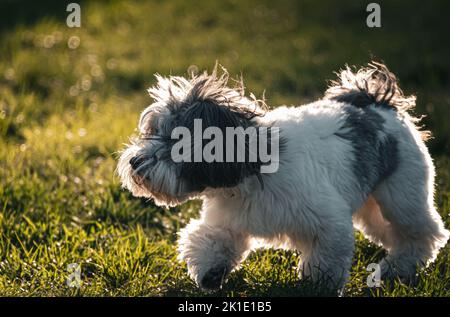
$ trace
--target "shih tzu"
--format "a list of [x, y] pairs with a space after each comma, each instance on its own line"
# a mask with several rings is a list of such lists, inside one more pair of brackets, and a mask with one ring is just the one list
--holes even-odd
[[192, 220], [178, 235], [179, 258], [187, 263], [189, 274], [201, 288], [212, 290], [220, 288], [228, 274], [238, 267], [255, 245], [295, 249], [301, 253], [300, 274], [318, 281], [324, 278], [330, 287], [341, 289], [349, 276], [354, 248], [354, 227], [360, 230], [367, 238], [387, 250], [387, 256], [379, 263], [382, 276], [410, 277], [415, 274], [417, 267], [424, 266], [434, 260], [449, 238], [449, 233], [435, 207], [433, 198], [435, 173], [432, 159], [424, 142], [429, 134], [416, 126], [418, 119], [407, 112], [415, 106], [415, 96], [405, 96], [398, 86], [396, 78], [383, 64], [372, 63], [356, 72], [348, 67], [338, 74], [338, 81], [332, 82], [321, 100], [298, 107], [281, 106], [269, 111], [263, 100], [245, 96], [242, 80], [230, 88], [226, 70], [219, 76], [217, 66], [211, 74], [193, 75], [189, 78], [157, 76], [157, 85], [148, 90], [155, 102], [142, 112], [139, 123], [139, 137], [135, 137], [120, 155], [117, 170], [123, 185], [136, 196], [152, 198], [158, 205], [173, 206], [194, 198], [201, 198], [203, 202], [200, 218]]

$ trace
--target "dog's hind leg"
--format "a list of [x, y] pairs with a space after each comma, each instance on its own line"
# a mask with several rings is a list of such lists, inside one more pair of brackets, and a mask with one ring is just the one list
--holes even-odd
[[393, 244], [393, 234], [391, 225], [383, 216], [379, 206], [371, 194], [360, 209], [353, 214], [353, 221], [355, 228], [362, 232], [367, 239], [379, 246], [381, 246], [387, 250], [391, 249]]
[[[388, 255], [381, 263], [381, 271], [384, 276], [397, 276], [409, 278], [414, 275], [418, 266], [423, 266], [434, 260], [438, 252], [446, 243], [449, 237], [449, 231], [444, 228], [443, 222], [434, 205], [433, 193], [434, 189], [434, 167], [431, 159], [424, 146], [421, 152], [418, 147], [404, 142], [401, 146], [399, 153], [400, 159], [396, 170], [386, 179], [379, 184], [372, 194], [379, 206], [384, 219], [390, 223], [379, 231], [386, 234], [384, 239], [379, 239], [388, 250]], [[379, 237], [383, 237], [382, 233]]]

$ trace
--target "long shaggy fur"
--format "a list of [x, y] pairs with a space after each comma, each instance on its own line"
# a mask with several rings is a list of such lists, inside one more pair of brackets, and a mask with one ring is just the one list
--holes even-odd
[[[157, 76], [158, 84], [148, 90], [155, 102], [143, 111], [139, 123], [140, 136], [133, 139], [120, 156], [118, 170], [123, 186], [137, 196], [153, 198], [157, 204], [165, 206], [175, 205], [192, 198], [201, 198], [203, 202], [200, 218], [192, 220], [179, 234], [179, 258], [187, 262], [189, 274], [204, 289], [219, 289], [229, 273], [238, 268], [250, 250], [258, 246], [296, 249], [301, 252], [300, 275], [327, 282], [330, 287], [342, 288], [348, 278], [354, 249], [354, 226], [369, 239], [387, 249], [388, 255], [379, 263], [383, 276], [412, 277], [418, 266], [424, 266], [435, 259], [439, 249], [446, 245], [449, 235], [434, 205], [434, 166], [424, 141], [427, 134], [416, 126], [418, 120], [408, 113], [415, 105], [415, 96], [406, 97], [400, 89], [395, 76], [383, 64], [373, 63], [355, 72], [347, 67], [330, 86], [321, 100], [299, 107], [280, 107], [266, 112], [264, 101], [245, 96], [242, 81], [235, 88], [228, 87], [228, 73], [218, 76], [217, 71], [190, 78]], [[260, 163], [176, 163], [169, 157], [173, 142], [170, 137], [174, 127], [183, 126], [191, 130], [195, 119], [202, 119], [209, 127], [279, 127], [283, 146], [280, 152], [278, 172], [270, 174], [257, 173]]]
[[[357, 107], [364, 107], [375, 104], [387, 107], [392, 107], [401, 114], [406, 115], [408, 111], [413, 109], [416, 104], [416, 97], [412, 95], [406, 97], [398, 85], [397, 78], [385, 65], [377, 62], [372, 62], [366, 67], [361, 68], [354, 73], [348, 65], [345, 69], [338, 73], [338, 80], [332, 81], [325, 93], [325, 98], [351, 104]], [[431, 131], [421, 131], [422, 140], [428, 140], [431, 136]], [[422, 118], [414, 118], [408, 114], [410, 122], [419, 122]]]

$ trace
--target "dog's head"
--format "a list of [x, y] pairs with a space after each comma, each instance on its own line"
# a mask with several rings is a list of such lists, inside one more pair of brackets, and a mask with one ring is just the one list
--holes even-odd
[[[174, 76], [167, 78], [157, 75], [157, 84], [148, 90], [155, 102], [142, 112], [139, 122], [139, 137], [133, 138], [120, 156], [117, 170], [123, 186], [130, 190], [133, 195], [151, 198], [159, 205], [172, 206], [198, 195], [207, 188], [234, 187], [247, 176], [257, 174], [259, 170], [260, 162], [236, 162], [195, 160], [195, 153], [199, 153], [210, 140], [195, 140], [197, 131], [195, 127], [197, 119], [201, 119], [201, 133], [207, 132], [210, 127], [219, 128], [225, 136], [227, 127], [241, 127], [245, 129], [256, 124], [255, 118], [263, 114], [263, 101], [255, 99], [253, 95], [249, 98], [245, 97], [242, 81], [237, 83], [235, 88], [227, 87], [228, 73], [223, 68], [223, 74], [218, 77], [217, 66], [210, 75], [206, 73], [188, 79]], [[190, 156], [190, 160], [181, 160], [174, 158], [175, 145], [179, 140], [173, 136], [180, 137], [178, 128], [189, 132], [192, 137], [188, 151], [178, 151], [182, 157]], [[228, 143], [224, 142], [223, 146], [215, 151], [229, 152]]]

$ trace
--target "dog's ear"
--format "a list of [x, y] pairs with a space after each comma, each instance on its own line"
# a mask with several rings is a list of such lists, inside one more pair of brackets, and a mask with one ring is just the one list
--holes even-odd
[[[190, 161], [181, 162], [181, 177], [188, 181], [195, 187], [202, 190], [207, 187], [217, 188], [222, 187], [232, 187], [237, 185], [247, 176], [259, 173], [261, 164], [258, 161], [254, 162], [249, 162], [249, 139], [248, 134], [244, 146], [238, 146], [237, 139], [244, 130], [253, 125], [246, 111], [239, 111], [239, 107], [231, 107], [227, 105], [219, 105], [215, 100], [209, 99], [204, 100], [198, 100], [187, 108], [177, 119], [178, 126], [185, 127], [189, 129], [191, 137], [190, 144]], [[195, 153], [197, 151], [197, 155], [202, 154], [208, 143], [212, 142], [218, 135], [211, 135], [211, 139], [203, 139], [204, 131], [211, 127], [214, 127], [222, 132], [222, 148], [216, 149], [222, 152], [222, 161], [215, 160], [207, 162], [202, 155], [200, 162], [196, 162]], [[198, 132], [195, 136], [194, 128], [196, 119], [201, 119], [201, 133], [200, 140], [194, 139], [199, 137]], [[243, 128], [235, 131], [234, 140], [230, 140], [226, 137], [227, 133], [226, 128]], [[245, 155], [245, 161], [238, 162], [238, 155]], [[237, 153], [242, 150], [245, 153]], [[201, 148], [197, 145], [201, 144]]]

